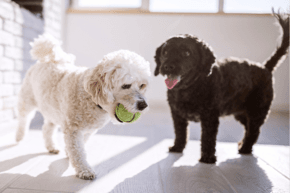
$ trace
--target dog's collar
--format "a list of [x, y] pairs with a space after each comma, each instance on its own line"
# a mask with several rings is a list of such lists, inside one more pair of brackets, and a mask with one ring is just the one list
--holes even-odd
[[101, 109], [103, 109], [99, 104], [95, 105], [97, 106]]

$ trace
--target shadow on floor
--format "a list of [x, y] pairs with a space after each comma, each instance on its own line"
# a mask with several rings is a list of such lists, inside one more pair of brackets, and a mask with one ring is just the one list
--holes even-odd
[[[257, 159], [252, 156], [242, 156], [239, 158], [233, 159], [229, 159], [221, 163], [217, 166], [214, 164], [205, 164], [199, 163], [194, 166], [187, 166], [173, 167], [173, 164], [182, 156], [177, 154], [169, 154], [166, 158], [144, 170], [131, 178], [127, 178], [126, 180], [114, 187], [111, 193], [120, 192], [123, 190], [129, 190], [129, 192], [141, 192], [145, 190], [149, 192], [161, 192], [172, 193], [181, 192], [185, 193], [196, 192], [221, 192], [225, 193], [230, 192], [234, 192], [233, 188], [225, 179], [222, 175], [225, 175], [227, 179], [231, 179], [230, 183], [235, 185], [238, 189], [239, 187], [244, 188], [235, 190], [237, 192], [247, 192], [268, 193], [272, 192], [272, 184], [264, 171], [257, 163]], [[152, 180], [150, 174], [154, 168], [159, 168], [160, 168], [162, 184], [152, 184]], [[159, 182], [158, 178], [155, 182]]]
[[6, 160], [0, 162], [0, 173], [3, 172], [7, 171], [22, 164], [26, 162], [30, 159], [40, 156], [44, 155], [48, 155], [48, 153], [37, 153], [33, 154], [29, 154], [20, 156], [12, 159]]
[[[92, 182], [88, 181], [81, 180], [74, 176], [68, 176], [62, 177], [63, 173], [67, 170], [69, 166], [69, 162], [68, 158], [64, 158], [55, 161], [50, 164], [47, 171], [34, 177], [26, 174], [10, 174], [6, 173], [0, 174], [0, 179], [14, 179], [12, 185], [9, 186], [9, 188], [16, 188], [21, 187], [21, 189], [36, 190], [45, 190], [49, 187], [49, 191], [61, 191], [59, 187], [67, 185], [71, 187], [66, 187], [66, 189], [70, 189], [70, 191], [76, 191]], [[44, 155], [49, 155], [46, 153], [41, 153], [37, 154], [33, 154], [16, 158], [13, 160], [9, 160], [19, 164], [26, 162], [23, 159], [28, 159], [39, 156]], [[65, 181], [69, 181], [72, 183], [62, 183]], [[78, 181], [82, 183], [74, 183]], [[1, 193], [1, 187], [0, 190]]]
[[[182, 157], [182, 154], [169, 153], [167, 157], [156, 163], [134, 176], [125, 180], [116, 186], [114, 188], [110, 193], [119, 192], [124, 192], [125, 189], [127, 193], [143, 192], [163, 192], [170, 193], [181, 192], [185, 193], [194, 192], [221, 192], [225, 193], [234, 191], [231, 186], [221, 175], [225, 175], [228, 180], [229, 178], [231, 184], [234, 184], [237, 192], [247, 192], [268, 193], [272, 192], [272, 184], [265, 173], [263, 169], [260, 168], [255, 157], [251, 156], [242, 156], [239, 158], [233, 159], [229, 159], [221, 163], [217, 166], [214, 164], [205, 164], [199, 163], [194, 166], [184, 166], [174, 167], [173, 164]], [[51, 163], [49, 166], [47, 171], [35, 177], [25, 174], [0, 174], [0, 179], [16, 179], [11, 188], [16, 187], [39, 190], [45, 190], [45, 187], [50, 187], [49, 190], [52, 191], [56, 186], [55, 191], [62, 191], [58, 188], [62, 186], [64, 190], [69, 190], [74, 192], [80, 190], [94, 182], [81, 180], [73, 176], [68, 176], [62, 177], [63, 173], [68, 169], [69, 165], [68, 158], [62, 158]], [[10, 162], [14, 162], [13, 167], [35, 157], [43, 155], [47, 155], [47, 153], [39, 153], [19, 157], [12, 160], [6, 160], [5, 163], [0, 162], [0, 166], [5, 165]], [[152, 171], [156, 169], [159, 168], [160, 175], [151, 175]], [[155, 183], [152, 183], [152, 178], [156, 178]], [[66, 183], [64, 182], [70, 181], [70, 183]], [[239, 189], [240, 187], [244, 189]]]
[[8, 145], [0, 147], [0, 151], [4, 151], [3, 150], [11, 148], [16, 146], [18, 144], [10, 144], [12, 145]]
[[273, 191], [273, 187], [272, 183], [265, 172], [258, 164], [258, 159], [255, 157], [251, 155], [241, 155], [241, 157], [233, 159], [228, 159], [225, 161], [220, 163], [218, 166], [223, 174], [235, 188], [237, 193], [238, 192], [242, 192], [249, 193], [247, 192], [264, 193], [272, 193]]

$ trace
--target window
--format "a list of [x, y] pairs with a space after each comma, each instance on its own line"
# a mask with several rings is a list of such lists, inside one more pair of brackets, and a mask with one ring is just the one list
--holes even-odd
[[272, 6], [276, 12], [280, 7], [281, 9], [282, 7], [283, 11], [289, 11], [290, 1], [288, 0], [224, 0], [224, 12], [227, 13], [271, 13], [272, 8]]
[[149, 11], [154, 12], [218, 12], [218, 0], [150, 0], [149, 7]]
[[289, 12], [290, 8], [290, 0], [74, 0], [74, 8], [80, 9], [109, 10], [118, 10], [122, 11], [129, 10], [141, 10], [146, 12], [185, 13], [235, 13], [256, 14], [271, 13], [273, 7], [277, 11], [280, 7], [282, 12]]
[[108, 7], [112, 7], [129, 8], [137, 8], [141, 6], [142, 0], [79, 0], [78, 5], [78, 6], [83, 7], [99, 7], [103, 8]]

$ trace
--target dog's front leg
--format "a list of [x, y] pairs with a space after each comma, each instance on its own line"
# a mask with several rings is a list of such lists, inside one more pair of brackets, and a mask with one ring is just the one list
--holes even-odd
[[188, 127], [188, 121], [184, 118], [179, 115], [178, 112], [177, 112], [171, 108], [172, 116], [174, 124], [175, 135], [175, 139], [174, 146], [170, 147], [169, 146], [169, 151], [172, 152], [177, 152], [181, 153], [185, 147], [187, 142], [188, 136], [188, 130], [187, 125]]
[[215, 163], [216, 161], [215, 150], [216, 142], [216, 138], [219, 124], [219, 120], [218, 115], [214, 114], [208, 114], [204, 116], [201, 116], [201, 125], [202, 129], [201, 140], [201, 157], [199, 161], [205, 163]]
[[83, 134], [79, 131], [66, 131], [65, 133], [64, 131], [64, 136], [66, 148], [66, 152], [73, 167], [75, 168], [77, 177], [87, 180], [93, 180], [95, 177], [95, 173], [91, 167], [89, 165], [86, 160], [86, 155], [84, 147], [84, 138]]

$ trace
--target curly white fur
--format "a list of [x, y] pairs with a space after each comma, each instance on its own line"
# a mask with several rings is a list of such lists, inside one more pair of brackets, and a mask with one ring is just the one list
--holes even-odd
[[[16, 141], [21, 141], [28, 130], [30, 122], [33, 117], [36, 110], [40, 111], [45, 119], [43, 127], [43, 134], [46, 147], [50, 153], [58, 153], [59, 151], [55, 145], [54, 136], [57, 126], [60, 126], [64, 134], [67, 155], [76, 171], [78, 177], [85, 179], [94, 179], [95, 175], [94, 170], [87, 164], [84, 144], [92, 134], [105, 125], [111, 120], [114, 124], [121, 124], [115, 117], [115, 108], [120, 103], [133, 113], [146, 111], [138, 110], [138, 102], [142, 101], [146, 103], [145, 94], [149, 83], [150, 71], [149, 63], [142, 57], [135, 53], [125, 50], [116, 51], [107, 55], [99, 62], [95, 68], [90, 69], [78, 67], [74, 65], [74, 56], [66, 53], [62, 50], [58, 41], [48, 34], [44, 34], [31, 43], [32, 47], [31, 53], [32, 57], [38, 60], [36, 64], [29, 69], [24, 80], [19, 96], [18, 106], [19, 114], [19, 121], [18, 130], [16, 136]], [[130, 89], [122, 89], [123, 84], [131, 84]], [[97, 106], [100, 105], [102, 109]]]

